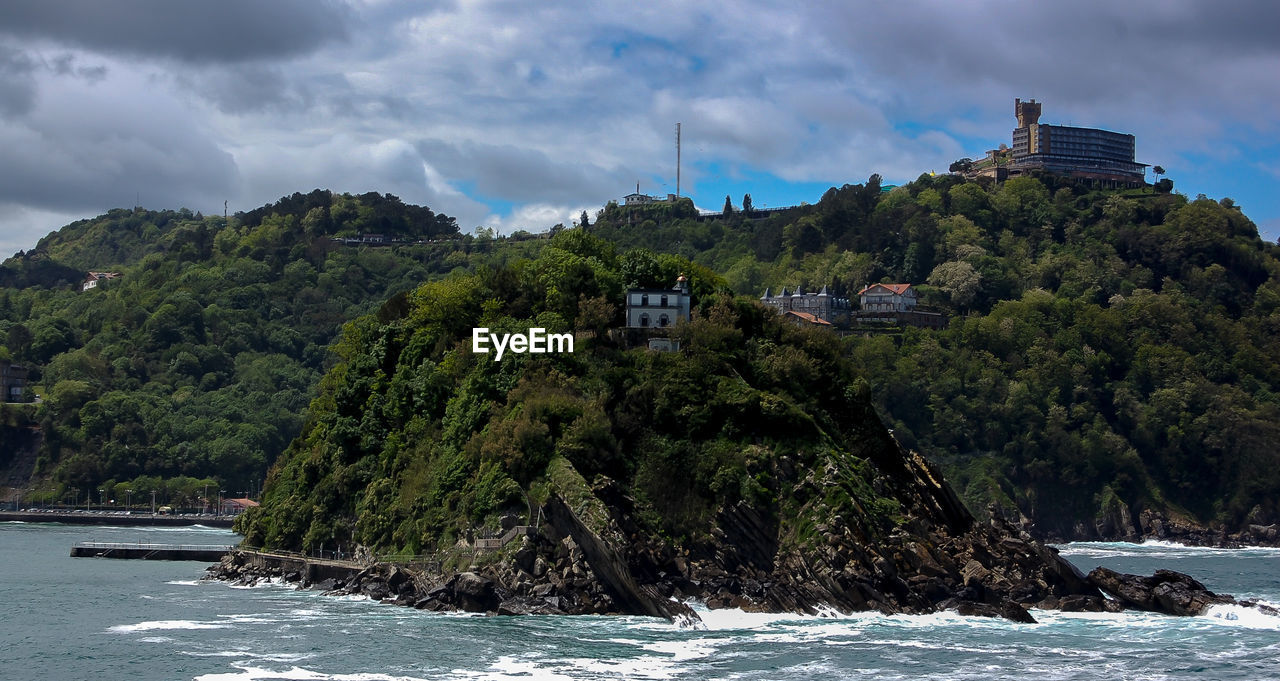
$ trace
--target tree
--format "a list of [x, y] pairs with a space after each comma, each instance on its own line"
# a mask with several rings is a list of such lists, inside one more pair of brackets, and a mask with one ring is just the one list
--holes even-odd
[[949, 168], [949, 172], [953, 173], [962, 172], [967, 172], [972, 168], [973, 162], [972, 158], [964, 157], [950, 164]]
[[1159, 165], [1152, 166], [1152, 171], [1153, 175], [1157, 178], [1157, 182], [1153, 186], [1153, 190], [1159, 192], [1158, 188], [1160, 185], [1159, 180], [1160, 176], [1164, 175], [1166, 171], [1163, 167]]
[[753, 205], [751, 195], [748, 193], [744, 195], [742, 202], [742, 213], [749, 213], [753, 211]]
[[584, 209], [581, 214], [579, 222], [581, 227], [589, 227], [589, 217], [588, 212]]
[[726, 218], [734, 213], [734, 209], [731, 202], [730, 196], [726, 195], [725, 202], [723, 210], [723, 214]]
[[950, 261], [937, 266], [928, 277], [928, 283], [937, 286], [950, 295], [953, 304], [959, 307], [965, 307], [973, 301], [981, 287], [981, 276], [970, 263], [963, 261]]

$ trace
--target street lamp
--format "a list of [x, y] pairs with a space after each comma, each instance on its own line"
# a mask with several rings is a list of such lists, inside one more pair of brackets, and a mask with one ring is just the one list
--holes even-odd
[[100, 493], [100, 507], [102, 507], [102, 510], [105, 510], [105, 488], [101, 488], [98, 490]]
[[132, 489], [126, 489], [126, 511], [131, 513], [131, 499]]
[[154, 488], [151, 492], [152, 499], [151, 502], [151, 515], [154, 516], [156, 512], [156, 491]]
[[223, 495], [225, 494], [225, 490], [219, 490], [219, 502], [217, 511], [217, 515], [221, 517], [223, 510]]

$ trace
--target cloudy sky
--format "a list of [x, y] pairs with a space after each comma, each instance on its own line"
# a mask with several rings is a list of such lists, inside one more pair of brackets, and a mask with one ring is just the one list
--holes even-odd
[[5, 0], [0, 13], [0, 256], [11, 254], [71, 220], [134, 205], [216, 212], [251, 209], [298, 190], [383, 191], [457, 217], [461, 228], [542, 229], [635, 190], [659, 195], [676, 191], [674, 125], [683, 127], [682, 192], [709, 210], [749, 192], [759, 207], [814, 202], [828, 186], [864, 181], [872, 172], [899, 183], [1010, 140], [1015, 96], [1044, 102], [1043, 122], [1107, 128], [1136, 134], [1139, 161], [1164, 166], [1182, 193], [1234, 198], [1272, 240], [1280, 235], [1280, 40], [1280, 3], [1176, 0], [1153, 2], [813, 2], [789, 10], [774, 2], [395, 2], [380, 0], [224, 0], [196, 4], [161, 0]]

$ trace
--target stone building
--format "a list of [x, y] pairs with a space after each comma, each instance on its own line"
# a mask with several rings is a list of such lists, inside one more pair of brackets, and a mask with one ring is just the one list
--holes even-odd
[[791, 293], [784, 287], [779, 294], [773, 295], [770, 289], [766, 290], [760, 299], [762, 303], [775, 309], [780, 313], [796, 312], [811, 315], [818, 320], [832, 325], [847, 323], [851, 307], [850, 300], [830, 294], [828, 288], [824, 286], [819, 293], [805, 293], [802, 287], [798, 287]]

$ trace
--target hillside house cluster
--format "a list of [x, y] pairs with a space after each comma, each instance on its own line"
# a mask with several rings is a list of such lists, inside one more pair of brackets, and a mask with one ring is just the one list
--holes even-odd
[[799, 286], [791, 293], [784, 287], [776, 296], [767, 288], [760, 300], [766, 305], [776, 310], [796, 323], [823, 326], [848, 326], [851, 304], [850, 299], [832, 295], [825, 286], [817, 293], [807, 293]]
[[784, 287], [778, 295], [767, 289], [759, 300], [797, 324], [844, 329], [861, 326], [914, 326], [928, 328], [943, 328], [948, 320], [944, 314], [918, 306], [918, 293], [912, 284], [906, 283], [871, 284], [860, 291], [858, 308], [854, 310], [850, 300], [830, 293], [826, 286], [817, 293], [806, 293], [801, 286], [790, 292]]

